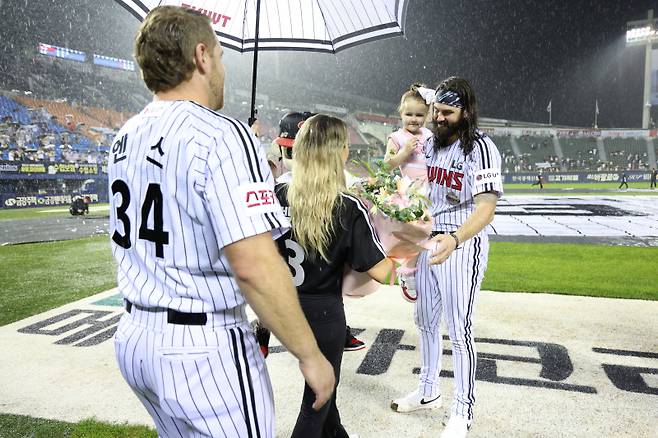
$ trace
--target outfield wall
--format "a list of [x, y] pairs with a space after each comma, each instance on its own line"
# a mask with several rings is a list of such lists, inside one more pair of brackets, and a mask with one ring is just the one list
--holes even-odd
[[107, 165], [83, 163], [53, 162], [32, 162], [0, 161], [0, 208], [13, 208], [59, 206], [69, 206], [74, 195], [81, 194], [88, 195], [93, 203], [102, 202], [108, 202], [107, 179]]
[[[619, 182], [621, 177], [621, 172], [611, 172], [545, 172], [542, 174], [544, 183], [587, 183], [610, 182]], [[537, 172], [525, 172], [523, 173], [511, 173], [503, 174], [504, 183], [533, 183], [537, 181]], [[625, 171], [628, 178], [628, 182], [650, 182], [650, 171]]]
[[[25, 195], [7, 194], [0, 194], [0, 201], [2, 208], [9, 209], [21, 208], [38, 207], [63, 206], [70, 206], [75, 195], [59, 193], [54, 193], [50, 194], [29, 194]], [[99, 203], [101, 199], [103, 202], [108, 202], [106, 194], [99, 195], [98, 193], [84, 193], [85, 196], [89, 196], [92, 204]]]
[[[109, 202], [107, 187], [107, 166], [94, 164], [58, 163], [26, 163], [7, 161], [0, 161], [0, 208], [13, 208], [70, 205], [73, 194], [81, 193], [89, 195], [94, 203], [99, 202]], [[590, 183], [605, 182], [616, 183], [620, 181], [621, 172], [543, 172], [543, 181], [548, 184]], [[12, 189], [2, 188], [2, 182], [15, 183], [19, 180], [26, 180], [34, 183], [40, 180], [73, 180], [91, 182], [83, 185], [87, 189], [68, 193], [61, 191], [50, 191], [44, 194], [42, 190], [36, 191], [15, 190], [16, 185], [9, 185]], [[524, 172], [503, 174], [504, 183], [508, 184], [512, 183], [531, 184], [537, 181], [537, 172]], [[650, 171], [627, 171], [628, 182], [645, 182], [649, 185], [650, 177]]]
[[104, 176], [108, 173], [105, 165], [81, 163], [55, 162], [28, 162], [6, 161], [0, 161], [0, 180], [7, 179], [84, 179]]

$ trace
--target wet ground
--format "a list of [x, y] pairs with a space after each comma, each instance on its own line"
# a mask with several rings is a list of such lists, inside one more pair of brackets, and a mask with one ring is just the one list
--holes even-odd
[[4, 221], [0, 223], [0, 245], [66, 240], [76, 239], [96, 235], [108, 234], [108, 216], [71, 216], [67, 217], [50, 217]]
[[557, 242], [590, 243], [637, 246], [656, 246], [658, 239], [658, 198], [651, 196], [633, 196], [625, 197], [603, 196], [527, 196], [518, 195], [504, 197], [499, 203], [491, 229], [493, 240], [497, 240]]
[[582, 244], [594, 244], [610, 246], [658, 247], [658, 237], [599, 237], [583, 236], [579, 237], [575, 236], [518, 236], [496, 235], [490, 235], [490, 241], [495, 242], [511, 242], [534, 243], [559, 243]]
[[[611, 437], [656, 438], [658, 431], [655, 419], [658, 396], [658, 329], [655, 324], [658, 302], [556, 295], [482, 291], [478, 296], [477, 317], [473, 323], [477, 353], [475, 420], [468, 438], [522, 438], [535, 437], [576, 438]], [[153, 421], [126, 384], [117, 368], [112, 338], [123, 310], [116, 288], [0, 328], [0, 340], [6, 360], [0, 361], [0, 404], [1, 412], [70, 421], [93, 417], [101, 421], [153, 425]], [[437, 438], [450, 410], [454, 386], [452, 349], [445, 335], [440, 388], [445, 399], [439, 410], [399, 414], [389, 410], [390, 401], [418, 387], [419, 333], [413, 322], [413, 306], [402, 299], [398, 287], [382, 286], [380, 291], [361, 299], [345, 299], [347, 319], [368, 348], [344, 354], [337, 402], [344, 426], [364, 438]], [[296, 420], [304, 384], [297, 362], [272, 336], [267, 364], [275, 396], [277, 438], [289, 437]]]
[[[658, 196], [629, 196], [617, 197], [613, 195], [593, 196], [551, 196], [546, 189], [542, 196], [532, 195], [508, 195], [500, 201], [490, 231], [492, 241], [576, 243], [633, 246], [658, 246]], [[0, 245], [74, 239], [96, 235], [108, 234], [108, 215], [96, 215], [80, 217], [54, 217], [27, 219], [0, 222]]]

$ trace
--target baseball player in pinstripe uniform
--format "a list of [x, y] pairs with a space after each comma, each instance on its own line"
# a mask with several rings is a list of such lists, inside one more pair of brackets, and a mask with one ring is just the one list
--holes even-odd
[[111, 248], [118, 264], [118, 285], [127, 306], [115, 336], [116, 355], [122, 375], [153, 418], [160, 437], [274, 437], [274, 415], [272, 389], [267, 371], [245, 312], [246, 301], [299, 361], [300, 369], [316, 396], [314, 408], [319, 409], [331, 396], [335, 381], [332, 367], [320, 351], [300, 307], [288, 267], [278, 253], [273, 240], [290, 228], [275, 195], [271, 173], [259, 144], [246, 125], [214, 111], [223, 107], [224, 69], [221, 60], [222, 51], [207, 17], [179, 7], [156, 7], [145, 19], [136, 38], [135, 53], [146, 85], [155, 93], [155, 100], [121, 129], [112, 147], [109, 168], [111, 208], [110, 221]]
[[465, 437], [472, 420], [475, 395], [476, 355], [473, 331], [473, 324], [476, 300], [487, 265], [489, 244], [485, 228], [493, 219], [497, 201], [503, 192], [501, 176], [501, 156], [492, 140], [477, 130], [477, 111], [474, 91], [466, 80], [454, 76], [442, 82], [437, 89], [431, 110], [433, 137], [425, 145], [430, 186], [430, 208], [433, 219], [433, 232], [436, 250], [422, 252], [418, 261], [417, 283], [418, 297], [415, 307], [415, 320], [420, 332], [421, 373], [418, 389], [404, 397], [394, 400], [390, 405], [396, 412], [408, 412], [420, 409], [435, 409], [441, 406], [439, 379], [442, 356], [441, 320], [445, 319], [451, 343], [455, 382], [454, 399], [449, 420], [441, 437]]

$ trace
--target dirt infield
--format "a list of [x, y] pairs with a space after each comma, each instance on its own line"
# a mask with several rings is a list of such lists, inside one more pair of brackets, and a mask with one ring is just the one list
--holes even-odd
[[[658, 349], [657, 302], [533, 294], [482, 292], [478, 302], [475, 331], [478, 350], [477, 399], [472, 437], [658, 437]], [[105, 421], [153, 424], [148, 416], [122, 380], [115, 364], [111, 337], [122, 310], [114, 290], [0, 328], [0, 341], [5, 359], [0, 362], [0, 411], [73, 421], [93, 416]], [[397, 414], [388, 409], [389, 400], [412, 389], [416, 383], [415, 369], [418, 365], [417, 334], [412, 321], [413, 306], [401, 300], [395, 287], [383, 287], [381, 291], [366, 298], [345, 300], [349, 324], [363, 330], [359, 336], [369, 344], [367, 350], [345, 353], [338, 403], [345, 426], [363, 437], [437, 437], [447, 411], [452, 392], [451, 355], [443, 355], [446, 375], [441, 384], [446, 401], [443, 409], [430, 413]], [[277, 414], [277, 437], [288, 437], [298, 410], [303, 383], [293, 357], [277, 348], [267, 360], [275, 391]]]

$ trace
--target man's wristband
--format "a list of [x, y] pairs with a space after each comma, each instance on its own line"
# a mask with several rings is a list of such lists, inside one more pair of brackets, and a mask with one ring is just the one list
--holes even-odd
[[460, 245], [460, 241], [458, 236], [454, 232], [449, 234], [455, 241], [456, 243], [455, 249], [456, 248]]

